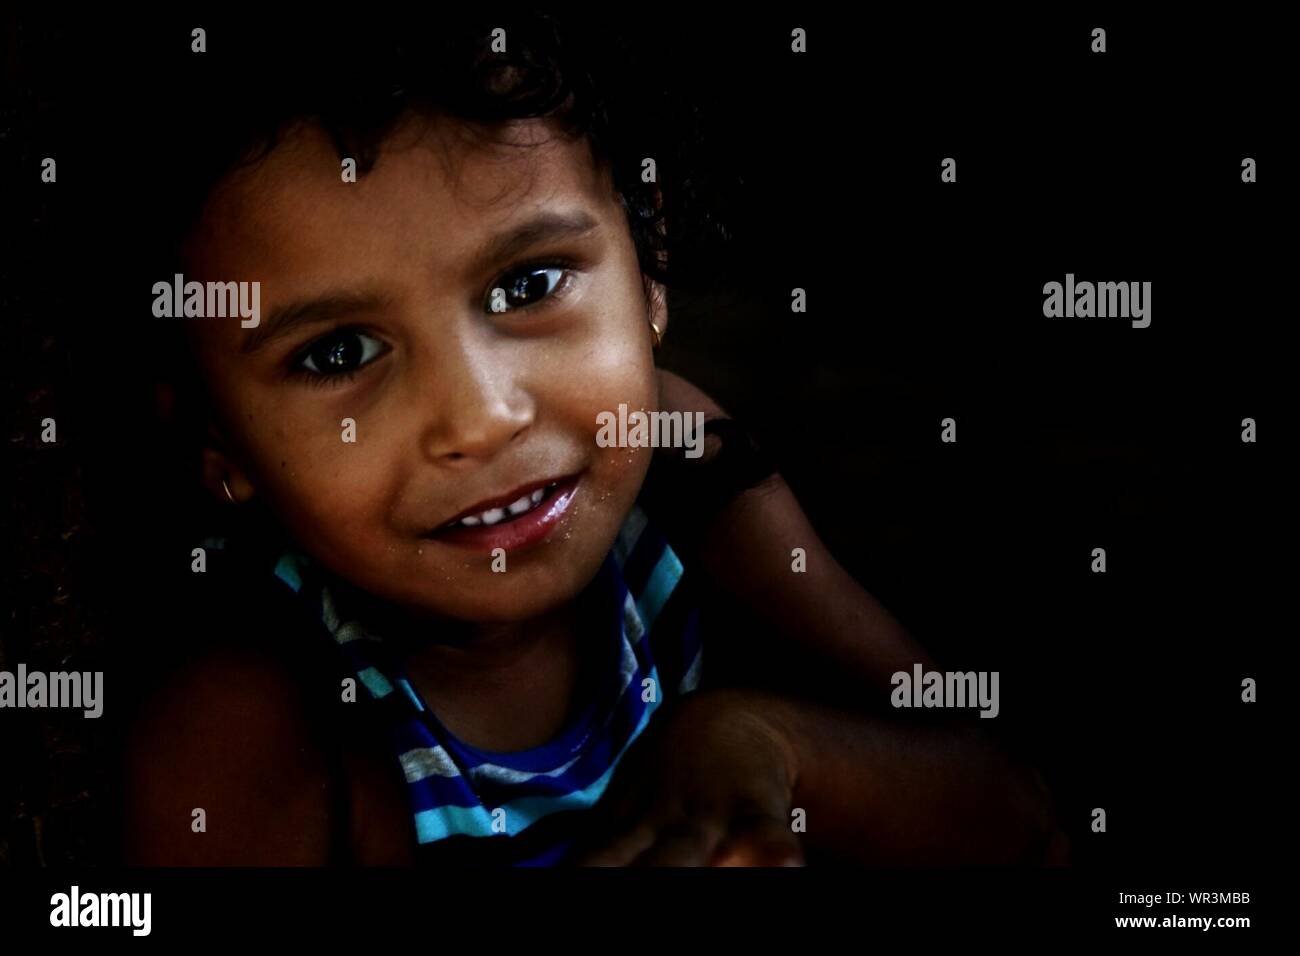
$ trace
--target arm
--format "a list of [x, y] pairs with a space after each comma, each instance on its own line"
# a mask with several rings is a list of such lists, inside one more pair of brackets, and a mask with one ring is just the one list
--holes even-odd
[[[891, 689], [890, 676], [897, 671], [910, 671], [915, 662], [933, 670], [935, 663], [894, 617], [840, 565], [811, 526], [785, 480], [778, 474], [762, 485], [744, 492], [726, 507], [711, 524], [699, 558], [711, 578], [728, 593], [769, 620], [783, 636], [798, 638], [798, 652], [835, 667], [845, 678], [886, 695]], [[791, 569], [793, 549], [803, 548], [807, 570], [797, 573]], [[744, 648], [731, 648], [733, 653], [744, 653]]]
[[864, 864], [1062, 863], [1067, 843], [1053, 824], [1047, 795], [1035, 773], [1012, 762], [971, 728], [904, 724], [753, 691], [728, 689], [697, 693], [682, 700], [640, 752], [622, 768], [606, 806], [608, 831], [584, 862], [596, 865], [786, 865], [802, 863], [804, 845]]
[[786, 745], [793, 806], [805, 810], [808, 843], [866, 862], [890, 864], [1014, 863], [1060, 862], [1064, 840], [1056, 830], [1046, 790], [1037, 772], [1012, 760], [971, 724], [917, 723], [866, 715], [763, 694], [734, 691], [730, 709], [747, 711], [766, 722]]
[[[694, 704], [697, 720], [728, 709], [743, 726], [764, 725], [770, 734], [750, 734], [749, 745], [762, 749], [761, 737], [778, 739], [788, 769], [791, 804], [808, 812], [808, 842], [871, 861], [1062, 860], [1064, 840], [1053, 824], [1049, 798], [1038, 773], [1009, 759], [975, 724], [908, 720], [834, 708], [756, 691], [718, 690], [710, 702]], [[786, 483], [777, 475], [738, 496], [709, 522], [696, 556], [715, 583], [770, 622], [786, 637], [779, 655], [812, 657], [827, 662], [878, 701], [891, 691], [890, 675], [918, 663], [933, 670], [932, 660], [899, 623], [838, 564], [811, 526]], [[706, 419], [726, 413], [698, 389], [671, 373], [660, 373], [663, 407], [705, 411]], [[791, 571], [791, 550], [803, 547], [808, 560], [805, 574]], [[769, 818], [783, 797], [766, 796]], [[732, 653], [750, 652], [753, 648], [730, 648]], [[684, 734], [679, 746], [693, 746]]]
[[[133, 728], [126, 751], [126, 863], [136, 866], [321, 865], [328, 862], [331, 806], [327, 769], [305, 721], [297, 687], [288, 675], [246, 655], [211, 655], [176, 676], [145, 705]], [[195, 809], [204, 810], [206, 832], [195, 832]]]
[[[890, 692], [890, 675], [920, 662], [929, 670], [935, 665], [920, 645], [907, 634], [902, 625], [837, 562], [811, 525], [785, 480], [778, 474], [737, 496], [708, 522], [696, 557], [704, 571], [722, 590], [773, 623], [781, 633], [799, 642], [789, 650], [828, 662], [846, 676], [883, 693]], [[660, 371], [661, 407], [666, 410], [703, 411], [706, 420], [728, 416], [708, 395], [674, 373]], [[801, 547], [806, 555], [806, 572], [792, 572], [792, 550]], [[718, 450], [706, 445], [702, 465]]]

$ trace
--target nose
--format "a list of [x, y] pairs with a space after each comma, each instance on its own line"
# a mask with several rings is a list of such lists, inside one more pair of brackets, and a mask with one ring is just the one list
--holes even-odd
[[465, 341], [451, 343], [444, 341], [431, 371], [436, 380], [432, 389], [423, 390], [429, 410], [422, 438], [423, 450], [429, 459], [439, 465], [458, 467], [476, 465], [488, 460], [525, 434], [535, 419], [535, 402], [520, 380], [520, 356], [513, 355], [515, 343], [493, 341], [490, 335], [482, 338], [471, 336]]

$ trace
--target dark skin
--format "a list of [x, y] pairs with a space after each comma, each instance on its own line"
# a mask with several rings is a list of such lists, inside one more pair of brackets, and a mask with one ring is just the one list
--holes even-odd
[[[758, 690], [725, 688], [694, 695], [670, 716], [639, 760], [629, 761], [610, 793], [586, 862], [595, 865], [791, 865], [802, 861], [805, 847], [824, 848], [849, 859], [882, 864], [1025, 862], [1059, 864], [1069, 859], [1068, 841], [1055, 824], [1042, 776], [1008, 758], [974, 722], [917, 724]], [[937, 666], [894, 617], [842, 568], [811, 526], [786, 482], [777, 475], [739, 496], [712, 521], [697, 559], [710, 581], [775, 624], [780, 635], [774, 667], [795, 656], [829, 665], [859, 688], [856, 696], [884, 711], [892, 688], [890, 675], [919, 661], [928, 670]], [[661, 374], [661, 394], [665, 408], [702, 409], [707, 419], [728, 414], [697, 388], [674, 374]], [[751, 654], [752, 647], [719, 636], [709, 647], [710, 664], [724, 664], [723, 656]], [[807, 572], [792, 574], [789, 554], [797, 546], [807, 551]], [[804, 809], [806, 830], [797, 837], [791, 829], [791, 808]]]
[[[340, 186], [337, 157], [320, 131], [303, 128], [258, 165], [220, 185], [187, 251], [187, 279], [257, 279], [263, 283], [262, 315], [305, 301], [347, 303], [254, 346], [259, 331], [225, 319], [192, 323], [193, 343], [216, 411], [203, 464], [208, 490], [224, 501], [223, 478], [239, 503], [260, 495], [314, 559], [396, 610], [412, 629], [453, 633], [456, 641], [423, 644], [402, 662], [416, 687], [451, 730], [472, 745], [495, 752], [525, 749], [552, 739], [572, 714], [586, 659], [576, 624], [580, 597], [610, 547], [649, 467], [648, 449], [600, 449], [593, 440], [597, 412], [619, 406], [724, 414], [704, 393], [653, 366], [648, 322], [668, 327], [661, 288], [647, 298], [622, 209], [584, 143], [556, 140], [539, 121], [506, 131], [529, 149], [465, 141], [453, 128], [413, 120], [396, 133], [374, 171], [355, 184]], [[589, 863], [755, 864], [800, 862], [804, 844], [824, 843], [865, 861], [1043, 859], [1054, 829], [1037, 779], [970, 730], [909, 726], [755, 690], [704, 690], [664, 712], [591, 820]], [[296, 675], [256, 654], [230, 652], [192, 666], [145, 708], [129, 756], [129, 857], [144, 864], [316, 865], [326, 862], [335, 802], [319, 732], [306, 719]], [[889, 674], [930, 660], [901, 627], [827, 552], [784, 482], [776, 478], [738, 498], [713, 522], [698, 560], [705, 575], [773, 622], [795, 652], [824, 660], [859, 681], [865, 701], [887, 699]], [[576, 505], [553, 535], [510, 556], [509, 574], [492, 574], [487, 558], [421, 536], [477, 500], [540, 476], [580, 473]], [[413, 839], [400, 770], [368, 741], [344, 742], [353, 859], [362, 864], [411, 863]], [[524, 260], [566, 260], [540, 302], [503, 315], [483, 310], [484, 294]], [[310, 385], [300, 372], [304, 348], [340, 333], [368, 360], [344, 377]], [[582, 220], [585, 227], [542, 235], [496, 259], [484, 255], [503, 236], [544, 213]], [[338, 438], [341, 418], [354, 418], [362, 441], [351, 447]], [[790, 573], [793, 547], [807, 550], [807, 574]], [[190, 829], [195, 807], [207, 811], [207, 833]], [[806, 811], [807, 833], [791, 831], [793, 808]]]

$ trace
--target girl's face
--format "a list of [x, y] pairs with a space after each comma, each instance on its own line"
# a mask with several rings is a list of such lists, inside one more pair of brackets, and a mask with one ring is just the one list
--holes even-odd
[[[649, 311], [628, 223], [607, 174], [595, 167], [587, 143], [553, 136], [542, 120], [514, 124], [493, 143], [469, 140], [458, 128], [411, 120], [389, 139], [373, 170], [345, 183], [340, 158], [323, 131], [300, 127], [259, 164], [226, 180], [211, 197], [203, 222], [186, 247], [186, 281], [260, 281], [260, 323], [244, 329], [238, 318], [187, 320], [217, 416], [204, 472], [219, 495], [222, 476], [239, 501], [260, 495], [308, 553], [351, 583], [417, 613], [480, 622], [518, 621], [546, 612], [575, 597], [597, 572], [639, 490], [649, 463], [649, 450], [597, 447], [598, 412], [656, 408], [658, 397], [648, 320], [665, 325], [660, 296]], [[537, 498], [536, 488], [546, 497], [519, 517], [488, 507]], [[447, 525], [470, 512], [479, 514], [454, 530]]]

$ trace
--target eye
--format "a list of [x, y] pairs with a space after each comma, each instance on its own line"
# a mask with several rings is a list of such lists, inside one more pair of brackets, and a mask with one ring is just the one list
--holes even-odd
[[569, 270], [561, 264], [536, 264], [519, 268], [504, 275], [489, 291], [486, 307], [488, 312], [501, 313], [533, 305], [554, 294], [564, 281]]
[[384, 351], [384, 344], [377, 339], [354, 329], [340, 329], [314, 341], [301, 355], [296, 367], [317, 376], [330, 377], [344, 375], [356, 371], [376, 358]]

